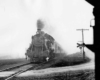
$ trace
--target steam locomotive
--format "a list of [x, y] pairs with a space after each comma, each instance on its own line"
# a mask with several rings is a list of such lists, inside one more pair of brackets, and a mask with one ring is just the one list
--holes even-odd
[[57, 44], [54, 39], [53, 37], [48, 34], [43, 32], [44, 31], [40, 31], [40, 32], [33, 36], [32, 37], [32, 41], [30, 45], [25, 54], [26, 55], [26, 59], [32, 62], [37, 62], [35, 63], [40, 62], [40, 63], [43, 62], [48, 61], [54, 58], [55, 57], [55, 53], [61, 53], [62, 50], [61, 49]]
[[55, 41], [53, 37], [52, 36], [48, 34], [43, 31], [42, 30], [44, 26], [43, 22], [41, 20], [37, 20], [37, 31], [35, 35], [33, 36], [32, 37], [32, 41], [30, 45], [25, 54], [26, 55], [26, 59], [32, 62], [41, 62], [48, 61], [54, 58], [55, 57], [55, 53], [62, 51]]

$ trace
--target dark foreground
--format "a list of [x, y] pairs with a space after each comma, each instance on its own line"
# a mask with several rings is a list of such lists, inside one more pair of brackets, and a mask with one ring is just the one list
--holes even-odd
[[[15, 77], [9, 80], [95, 80], [95, 74], [94, 70], [79, 70], [77, 71], [70, 71], [58, 73], [55, 73], [42, 76], [35, 76], [21, 77]], [[4, 80], [6, 78], [0, 78], [0, 80]]]
[[[15, 77], [9, 80], [95, 80], [95, 74], [94, 70], [89, 69], [87, 70], [81, 70], [73, 71], [69, 71], [58, 73], [54, 73], [42, 76], [35, 76], [21, 77]], [[84, 63], [88, 63], [90, 60], [87, 56], [85, 60], [83, 60], [83, 57], [81, 53], [77, 53], [67, 56], [65, 56], [61, 57], [61, 55], [55, 55], [58, 56], [57, 61], [55, 58], [55, 61], [51, 61], [49, 64], [45, 64], [45, 65], [38, 68], [38, 69], [42, 69], [51, 67], [53, 67], [51, 68], [56, 67], [70, 66], [79, 65]], [[24, 59], [17, 59], [13, 60], [6, 60], [0, 61], [0, 69], [5, 68], [3, 67], [7, 68], [5, 67], [12, 65], [20, 64], [24, 62], [26, 62], [26, 60]], [[0, 78], [0, 80], [4, 80], [6, 78]]]

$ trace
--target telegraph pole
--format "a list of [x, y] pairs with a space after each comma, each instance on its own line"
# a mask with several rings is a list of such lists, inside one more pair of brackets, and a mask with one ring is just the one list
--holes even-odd
[[82, 44], [80, 44], [82, 48], [83, 59], [85, 60], [85, 56], [84, 45], [85, 47], [84, 38], [84, 33], [83, 32], [86, 30], [90, 30], [88, 29], [77, 29], [78, 31], [82, 31], [82, 40]]

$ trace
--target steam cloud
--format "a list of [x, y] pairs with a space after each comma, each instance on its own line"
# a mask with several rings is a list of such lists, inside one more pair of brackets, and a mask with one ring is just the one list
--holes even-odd
[[89, 4], [84, 0], [23, 0], [8, 0], [10, 1], [4, 0], [6, 1], [1, 0], [0, 9], [0, 31], [0, 55], [1, 57], [5, 56], [9, 56], [13, 58], [24, 57], [25, 57], [25, 52], [31, 42], [31, 36], [35, 34], [36, 32], [36, 23], [38, 19], [42, 19], [45, 25], [45, 26], [43, 30], [55, 38], [55, 39], [66, 52], [67, 54], [71, 54], [76, 52], [80, 50], [76, 47], [77, 45], [75, 44], [79, 41], [81, 41], [81, 32], [76, 31], [76, 29], [78, 29], [85, 28], [90, 30], [87, 32], [85, 32], [85, 43], [93, 44], [93, 31], [91, 27], [90, 29], [90, 20], [94, 17], [92, 13], [93, 9], [93, 6]]

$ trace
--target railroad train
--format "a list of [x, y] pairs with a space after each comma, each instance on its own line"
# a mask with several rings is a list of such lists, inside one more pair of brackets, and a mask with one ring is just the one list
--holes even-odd
[[39, 34], [37, 34], [33, 36], [32, 37], [32, 41], [30, 45], [25, 54], [26, 55], [26, 59], [32, 62], [38, 63], [39, 61], [39, 63], [48, 61], [53, 59], [54, 58], [56, 53], [63, 53], [63, 50], [61, 48], [51, 35], [48, 34], [43, 32], [44, 31], [40, 31]]
[[37, 22], [37, 31], [35, 35], [33, 36], [32, 37], [32, 41], [29, 47], [26, 51], [25, 56], [26, 54], [26, 59], [32, 62], [42, 62], [51, 60], [55, 57], [55, 53], [59, 53], [63, 52], [63, 51], [55, 40], [52, 36], [48, 34], [43, 31], [44, 25], [43, 21], [40, 19], [38, 19]]

